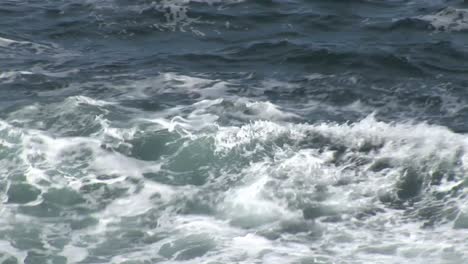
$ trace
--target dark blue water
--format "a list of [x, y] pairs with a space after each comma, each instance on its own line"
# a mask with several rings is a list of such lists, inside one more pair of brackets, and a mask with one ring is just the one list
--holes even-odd
[[299, 263], [466, 263], [468, 259], [468, 177], [468, 3], [452, 0], [313, 0], [161, 0], [157, 1], [129, 0], [3, 0], [0, 4], [0, 238], [0, 263], [139, 263]]

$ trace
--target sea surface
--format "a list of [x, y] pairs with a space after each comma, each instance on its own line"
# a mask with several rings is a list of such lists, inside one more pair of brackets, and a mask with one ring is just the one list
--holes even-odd
[[0, 0], [0, 264], [114, 263], [119, 264], [287, 264], [468, 264], [468, 2], [450, 0], [58, 0]]

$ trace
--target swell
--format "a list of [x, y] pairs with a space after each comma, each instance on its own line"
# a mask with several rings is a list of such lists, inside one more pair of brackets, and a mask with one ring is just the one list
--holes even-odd
[[258, 64], [265, 65], [269, 68], [303, 67], [307, 69], [314, 70], [325, 73], [330, 73], [336, 71], [353, 71], [353, 69], [361, 71], [388, 71], [398, 73], [405, 76], [423, 76], [430, 73], [424, 68], [422, 64], [411, 60], [408, 56], [394, 52], [387, 52], [379, 50], [379, 48], [373, 47], [367, 50], [362, 49], [361, 51], [349, 50], [345, 47], [338, 46], [334, 47], [308, 45], [306, 44], [297, 44], [291, 41], [259, 41], [239, 46], [235, 46], [216, 52], [209, 54], [196, 54], [172, 55], [173, 59], [184, 60], [189, 63], [195, 60], [204, 64], [202, 65], [221, 65], [226, 64], [227, 68], [231, 65], [246, 67], [253, 62]]
[[[364, 72], [376, 72], [388, 70], [390, 74], [419, 77], [439, 73], [456, 74], [465, 73], [466, 52], [458, 40], [450, 40], [449, 44], [439, 44], [426, 35], [415, 35], [411, 40], [400, 43], [391, 34], [378, 40], [366, 35], [376, 30], [376, 26], [366, 26], [366, 17], [352, 12], [341, 15], [326, 8], [314, 9], [307, 5], [301, 10], [298, 3], [280, 3], [276, 2], [260, 3], [257, 9], [244, 9], [253, 3], [222, 3], [176, 2], [173, 6], [163, 1], [155, 4], [148, 2], [140, 2], [133, 4], [121, 2], [106, 1], [93, 4], [70, 3], [35, 11], [46, 17], [49, 22], [34, 27], [46, 40], [57, 41], [68, 47], [72, 47], [85, 38], [95, 39], [94, 43], [83, 43], [82, 51], [96, 51], [95, 55], [106, 54], [111, 58], [118, 54], [131, 52], [126, 44], [129, 40], [144, 44], [149, 52], [142, 55], [135, 51], [130, 56], [136, 64], [147, 65], [152, 64], [151, 59], [163, 61], [169, 65], [184, 67], [192, 64], [194, 69], [198, 67], [195, 62], [200, 61], [208, 72], [216, 68], [229, 70], [238, 69], [257, 63], [269, 71], [275, 68], [318, 71], [322, 68], [326, 74], [338, 70], [354, 69]], [[426, 30], [428, 19], [421, 16], [397, 20], [382, 28], [377, 25], [377, 31], [402, 32], [409, 30]], [[170, 42], [179, 38], [186, 39], [192, 38], [198, 50], [206, 43], [207, 52], [185, 52], [189, 48], [181, 42], [180, 49], [169, 51], [164, 49], [164, 42]], [[435, 17], [452, 16], [463, 12], [446, 10], [436, 13]], [[106, 44], [108, 37], [117, 40], [113, 45]], [[342, 40], [335, 42], [335, 34], [342, 34]], [[121, 62], [108, 61], [107, 65], [116, 65]], [[356, 34], [347, 34], [352, 27]], [[317, 39], [313, 38], [314, 34], [321, 34]], [[155, 43], [154, 48], [150, 47], [150, 43]], [[360, 47], [354, 44], [360, 41]]]

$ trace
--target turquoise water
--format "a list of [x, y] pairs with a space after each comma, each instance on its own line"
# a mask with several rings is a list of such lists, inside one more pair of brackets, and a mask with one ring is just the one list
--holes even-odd
[[466, 263], [468, 259], [468, 180], [467, 92], [468, 78], [468, 11], [464, 1], [389, 1], [217, 0], [130, 1], [126, 0], [64, 1], [1, 1], [0, 7], [0, 263], [171, 263], [300, 263]]

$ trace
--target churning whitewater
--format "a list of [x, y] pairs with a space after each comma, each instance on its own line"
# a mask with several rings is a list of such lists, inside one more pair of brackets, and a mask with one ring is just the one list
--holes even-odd
[[22, 1], [10, 0], [0, 2], [0, 264], [82, 263], [149, 264], [203, 263], [380, 264], [419, 263], [461, 264], [468, 262], [468, 45], [468, 8], [463, 1], [384, 0], [338, 1], [268, 0], [264, 1], [170, 0]]

